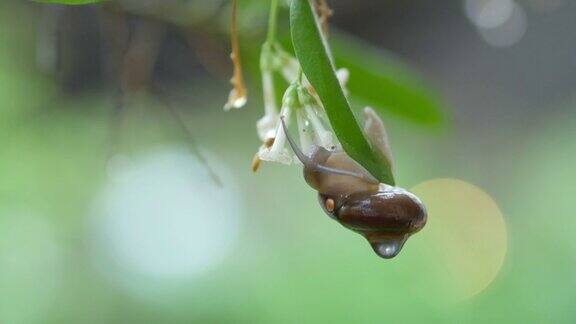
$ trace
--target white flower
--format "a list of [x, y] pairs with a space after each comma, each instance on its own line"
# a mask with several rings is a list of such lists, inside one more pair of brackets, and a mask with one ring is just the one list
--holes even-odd
[[303, 112], [303, 121], [310, 125], [312, 139], [315, 144], [323, 147], [328, 150], [334, 150], [336, 147], [335, 137], [329, 125], [329, 123], [323, 109], [319, 103], [319, 100], [310, 94], [306, 87], [300, 87], [298, 93]]
[[[302, 151], [306, 154], [308, 154], [313, 145], [321, 146], [328, 150], [334, 150], [340, 147], [340, 146], [330, 127], [326, 116], [318, 101], [309, 93], [307, 88], [301, 85], [293, 84], [287, 90], [284, 96], [280, 116], [283, 116], [285, 122], [288, 127], [292, 123], [293, 115], [295, 115], [298, 128], [298, 137]], [[272, 143], [265, 142], [260, 148], [257, 154], [259, 160], [275, 162], [286, 164], [291, 164], [295, 161], [294, 156], [287, 144], [286, 134], [278, 118], [277, 119]]]
[[[257, 154], [259, 159], [265, 161], [276, 162], [286, 164], [291, 164], [293, 160], [293, 154], [288, 149], [286, 139], [286, 135], [278, 119], [276, 121], [276, 128], [273, 142], [270, 147], [269, 143], [264, 143], [260, 148]], [[287, 126], [290, 124], [291, 120], [292, 111], [299, 107], [297, 88], [297, 85], [292, 85], [287, 90], [284, 96], [280, 115], [284, 117], [285, 122]]]
[[304, 111], [308, 121], [311, 124], [313, 131], [315, 145], [316, 144], [323, 147], [328, 150], [334, 150], [337, 146], [335, 141], [335, 137], [329, 127], [325, 126], [321, 120], [317, 111], [319, 107], [308, 105], [304, 107]]
[[300, 147], [303, 153], [308, 155], [311, 149], [314, 144], [312, 134], [313, 134], [313, 130], [304, 110], [300, 109], [296, 113], [297, 117], [297, 121], [300, 143]]
[[[262, 49], [260, 64], [262, 72], [262, 78], [264, 106], [264, 116], [259, 119], [256, 125], [258, 134], [263, 143], [260, 147], [254, 159], [252, 167], [255, 172], [258, 168], [261, 161], [267, 161], [285, 164], [291, 164], [297, 160], [288, 145], [286, 135], [280, 121], [280, 116], [284, 117], [285, 122], [288, 127], [295, 117], [297, 123], [299, 144], [304, 154], [309, 154], [310, 150], [314, 145], [323, 147], [328, 150], [340, 149], [340, 145], [331, 128], [327, 117], [318, 96], [305, 76], [301, 75], [300, 66], [297, 60], [279, 45], [265, 43]], [[291, 85], [285, 92], [280, 113], [278, 115], [273, 72], [279, 72]], [[347, 96], [346, 86], [349, 76], [349, 70], [340, 68], [336, 73], [337, 78]]]
[[276, 102], [276, 96], [273, 81], [273, 76], [271, 71], [267, 70], [263, 70], [262, 75], [264, 99], [264, 105], [265, 115], [257, 121], [257, 130], [259, 138], [264, 142], [269, 141], [275, 137], [275, 128], [277, 123], [278, 117]]

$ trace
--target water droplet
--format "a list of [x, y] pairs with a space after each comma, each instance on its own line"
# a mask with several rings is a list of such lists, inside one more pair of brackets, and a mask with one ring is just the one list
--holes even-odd
[[388, 238], [370, 242], [371, 245], [375, 253], [381, 257], [386, 259], [390, 259], [398, 255], [407, 239], [407, 236], [403, 236], [397, 237]]

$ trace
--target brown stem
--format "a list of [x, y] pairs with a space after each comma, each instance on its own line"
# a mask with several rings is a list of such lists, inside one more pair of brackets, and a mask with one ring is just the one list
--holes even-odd
[[133, 93], [143, 90], [150, 85], [154, 69], [162, 40], [165, 32], [164, 27], [161, 23], [147, 19], [139, 19], [123, 58], [121, 69], [121, 84], [122, 90], [126, 93]]
[[232, 3], [231, 36], [231, 40], [232, 52], [230, 56], [234, 67], [234, 71], [231, 83], [233, 86], [228, 102], [225, 106], [226, 111], [232, 108], [240, 108], [245, 105], [247, 96], [247, 90], [245, 86], [241, 62], [240, 50], [238, 33], [237, 22], [238, 11], [237, 0], [233, 0]]
[[106, 35], [109, 40], [108, 48], [110, 56], [109, 67], [118, 72], [116, 83], [116, 100], [113, 111], [110, 117], [109, 157], [116, 153], [121, 138], [120, 133], [124, 119], [125, 105], [130, 96], [149, 87], [165, 30], [161, 23], [145, 18], [137, 18], [134, 31], [130, 32], [128, 26], [128, 17], [118, 8], [105, 7], [105, 13], [110, 14], [102, 16], [104, 22], [115, 22], [110, 28], [105, 28]]

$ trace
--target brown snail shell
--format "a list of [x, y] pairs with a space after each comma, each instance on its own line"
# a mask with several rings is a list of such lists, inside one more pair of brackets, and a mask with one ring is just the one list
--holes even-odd
[[387, 187], [376, 192], [368, 191], [353, 193], [341, 200], [330, 213], [326, 208], [326, 202], [330, 197], [320, 194], [320, 201], [326, 213], [345, 227], [364, 236], [378, 255], [384, 258], [392, 258], [398, 254], [409, 236], [421, 230], [425, 225], [427, 218], [426, 209], [420, 200], [413, 194], [401, 188]]

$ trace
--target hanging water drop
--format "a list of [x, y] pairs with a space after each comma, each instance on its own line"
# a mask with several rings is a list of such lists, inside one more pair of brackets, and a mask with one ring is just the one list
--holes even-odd
[[385, 239], [378, 241], [372, 242], [370, 243], [375, 253], [379, 256], [386, 259], [390, 259], [398, 255], [407, 239], [406, 235], [398, 238], [391, 238]]

